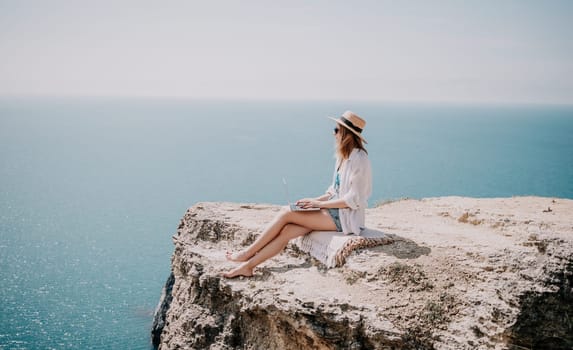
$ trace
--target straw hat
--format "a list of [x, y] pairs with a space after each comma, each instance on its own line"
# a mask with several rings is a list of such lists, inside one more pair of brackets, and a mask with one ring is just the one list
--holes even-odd
[[365, 120], [364, 120], [354, 113], [350, 111], [346, 111], [337, 119], [332, 117], [328, 117], [349, 130], [356, 135], [361, 138], [364, 143], [368, 143], [361, 134], [366, 124]]

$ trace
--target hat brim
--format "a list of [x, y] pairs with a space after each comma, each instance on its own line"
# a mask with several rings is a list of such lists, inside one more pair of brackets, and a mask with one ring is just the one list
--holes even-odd
[[359, 133], [349, 127], [339, 119], [333, 117], [329, 117], [327, 118], [331, 119], [336, 122], [340, 125], [344, 127], [359, 137], [363, 142], [367, 144], [368, 143], [364, 137]]

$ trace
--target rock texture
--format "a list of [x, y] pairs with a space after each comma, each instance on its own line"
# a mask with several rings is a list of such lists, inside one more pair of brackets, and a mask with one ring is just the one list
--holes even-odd
[[544, 349], [573, 349], [573, 201], [554, 198], [522, 197], [494, 199], [445, 197], [419, 200], [405, 200], [381, 204], [367, 211], [367, 225], [393, 235], [394, 243], [353, 253], [342, 268], [327, 269], [292, 245], [283, 253], [262, 265], [253, 277], [227, 280], [219, 276], [220, 272], [231, 268], [234, 264], [225, 260], [225, 251], [239, 249], [251, 243], [281, 208], [274, 206], [225, 203], [198, 203], [186, 212], [173, 239], [175, 248], [172, 258], [172, 271], [156, 313], [152, 341], [161, 349]]

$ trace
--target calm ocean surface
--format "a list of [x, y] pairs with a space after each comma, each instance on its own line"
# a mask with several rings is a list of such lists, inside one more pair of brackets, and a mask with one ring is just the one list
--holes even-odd
[[573, 198], [573, 107], [525, 106], [495, 106], [305, 102], [266, 102], [91, 99], [4, 99], [0, 101], [0, 349], [149, 349], [152, 313], [169, 272], [172, 236], [185, 209], [198, 201], [221, 201], [286, 203], [281, 177], [288, 179], [291, 198], [321, 194], [329, 184], [333, 165], [333, 122], [324, 117], [352, 109], [368, 121], [365, 132], [374, 176], [374, 190], [371, 205], [383, 199], [453, 195], [483, 197], [531, 195]]

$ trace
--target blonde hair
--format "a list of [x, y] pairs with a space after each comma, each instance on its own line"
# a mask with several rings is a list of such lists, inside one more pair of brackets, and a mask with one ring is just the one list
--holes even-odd
[[338, 166], [345, 160], [348, 159], [353, 149], [357, 148], [367, 153], [367, 151], [364, 147], [362, 139], [358, 136], [346, 128], [347, 127], [339, 126], [338, 127], [340, 135], [340, 142], [337, 142], [336, 149], [336, 155]]

